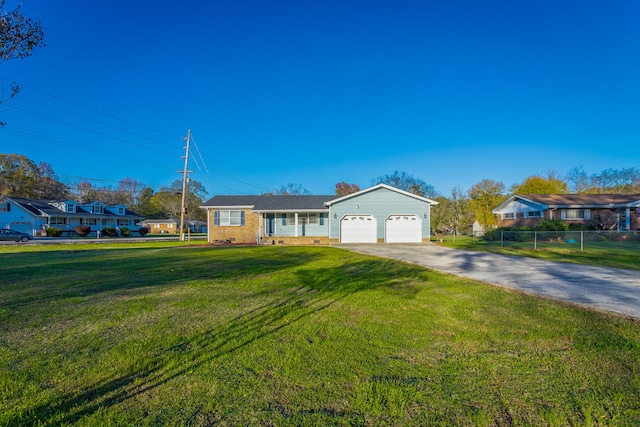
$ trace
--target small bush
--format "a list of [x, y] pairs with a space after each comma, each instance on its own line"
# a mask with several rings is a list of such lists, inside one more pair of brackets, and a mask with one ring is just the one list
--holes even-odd
[[115, 228], [113, 227], [104, 227], [102, 230], [102, 234], [105, 236], [111, 237], [115, 237], [117, 236], [117, 232]]
[[58, 228], [54, 227], [50, 227], [46, 229], [47, 237], [60, 237], [62, 234], [62, 230]]
[[535, 231], [568, 231], [568, 224], [560, 220], [541, 219], [535, 227], [534, 226]]
[[86, 225], [79, 225], [74, 228], [74, 230], [75, 232], [82, 237], [84, 237], [88, 235], [91, 231], [91, 227]]
[[146, 227], [142, 227], [138, 230], [141, 236], [144, 236], [149, 233], [149, 229]]
[[568, 225], [568, 230], [571, 231], [586, 231], [590, 230], [589, 226], [585, 225], [587, 224], [579, 223], [572, 223]]
[[129, 237], [131, 236], [131, 232], [129, 228], [122, 227], [124, 228], [120, 228], [120, 236], [123, 237]]

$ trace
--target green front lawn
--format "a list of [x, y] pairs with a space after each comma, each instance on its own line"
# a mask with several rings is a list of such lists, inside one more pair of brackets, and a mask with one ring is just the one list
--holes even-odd
[[118, 425], [155, 426], [258, 425], [443, 425], [481, 426], [504, 425], [640, 425], [640, 327], [637, 321], [585, 310], [438, 273], [404, 263], [357, 254], [331, 247], [212, 247], [152, 242], [137, 244], [0, 247], [0, 426]]
[[546, 243], [540, 243], [537, 249], [533, 248], [533, 242], [522, 243], [514, 242], [506, 242], [502, 247], [500, 241], [486, 241], [479, 238], [468, 236], [458, 236], [454, 239], [450, 234], [443, 237], [433, 237], [432, 242], [436, 244], [458, 249], [480, 251], [510, 255], [537, 258], [552, 261], [573, 263], [606, 267], [640, 270], [640, 253], [636, 245], [625, 248], [616, 247], [609, 243], [594, 244], [588, 241], [587, 248], [580, 252], [580, 245], [554, 245]]

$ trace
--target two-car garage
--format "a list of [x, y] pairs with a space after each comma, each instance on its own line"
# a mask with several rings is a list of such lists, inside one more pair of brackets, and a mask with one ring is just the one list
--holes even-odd
[[430, 233], [431, 206], [436, 205], [436, 201], [383, 184], [379, 184], [373, 187], [332, 200], [325, 202], [325, 206], [329, 208], [329, 240], [339, 243], [421, 243], [429, 241]]
[[[389, 215], [384, 221], [384, 241], [387, 243], [421, 243], [423, 238], [422, 231], [422, 222], [418, 215], [412, 214], [406, 215]], [[373, 215], [345, 215], [340, 222], [340, 243], [378, 243], [378, 226], [376, 217]]]

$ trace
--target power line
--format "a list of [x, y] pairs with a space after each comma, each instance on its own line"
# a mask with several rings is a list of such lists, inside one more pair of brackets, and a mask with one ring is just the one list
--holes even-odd
[[[38, 141], [51, 144], [70, 147], [80, 151], [123, 157], [129, 156], [131, 154], [106, 149], [59, 137], [46, 133], [20, 127], [9, 123], [1, 132], [34, 141]], [[137, 161], [145, 163], [154, 166], [170, 168], [169, 165], [151, 161], [141, 156]], [[60, 150], [48, 150], [39, 146], [38, 151], [53, 153], [58, 154]], [[18, 146], [21, 144], [14, 144], [10, 141], [5, 143], [11, 145]], [[74, 155], [74, 153], [69, 153], [66, 155]]]
[[41, 102], [28, 98], [20, 94], [19, 93], [16, 97], [36, 104], [41, 105], [54, 110], [59, 111], [72, 116], [110, 128], [136, 136], [142, 138], [168, 146], [175, 147], [175, 145], [153, 138], [118, 127], [89, 118], [57, 107]]
[[173, 153], [169, 153], [136, 143], [126, 140], [122, 138], [106, 134], [102, 132], [97, 131], [90, 129], [61, 120], [38, 113], [22, 108], [12, 105], [11, 108], [53, 121], [72, 127], [92, 133], [98, 135], [116, 140], [148, 150], [151, 150], [156, 152], [173, 156]]
[[177, 139], [181, 140], [182, 137], [170, 134], [163, 131], [157, 130], [144, 125], [139, 124], [126, 119], [107, 113], [103, 112], [99, 110], [64, 98], [57, 95], [51, 94], [24, 84], [20, 82], [15, 82], [14, 80], [10, 80], [0, 76], [0, 80], [2, 80], [11, 83], [17, 83], [20, 88], [25, 88], [62, 101], [97, 113], [120, 121], [125, 123], [139, 127], [143, 129], [151, 131], [162, 135], [167, 136], [173, 139]]

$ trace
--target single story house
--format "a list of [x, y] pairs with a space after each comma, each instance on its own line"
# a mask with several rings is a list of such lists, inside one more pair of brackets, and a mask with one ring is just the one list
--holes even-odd
[[123, 204], [107, 205], [99, 201], [89, 202], [78, 202], [71, 200], [42, 200], [1, 196], [0, 201], [0, 228], [7, 228], [23, 232], [34, 236], [44, 234], [47, 228], [52, 227], [61, 229], [64, 233], [71, 234], [76, 226], [81, 225], [90, 226], [92, 232], [100, 231], [107, 227], [118, 229], [126, 228], [133, 232], [137, 232], [144, 218], [129, 210]]
[[498, 216], [498, 226], [533, 226], [542, 218], [565, 221], [570, 224], [574, 223], [583, 224], [595, 229], [636, 230], [640, 229], [640, 194], [530, 194], [520, 195], [516, 194], [491, 211]]
[[[150, 234], [177, 234], [180, 226], [180, 219], [171, 218], [169, 219], [146, 219], [142, 222], [142, 226], [148, 228]], [[206, 232], [207, 225], [206, 222], [189, 219], [185, 219], [185, 227], [188, 228], [191, 233], [202, 233]]]
[[218, 195], [206, 202], [202, 207], [207, 210], [208, 238], [209, 243], [226, 242], [264, 244], [320, 244], [343, 243], [415, 243], [428, 242], [430, 238], [431, 206], [438, 202], [383, 184], [379, 184], [352, 194], [340, 197], [335, 195]]

